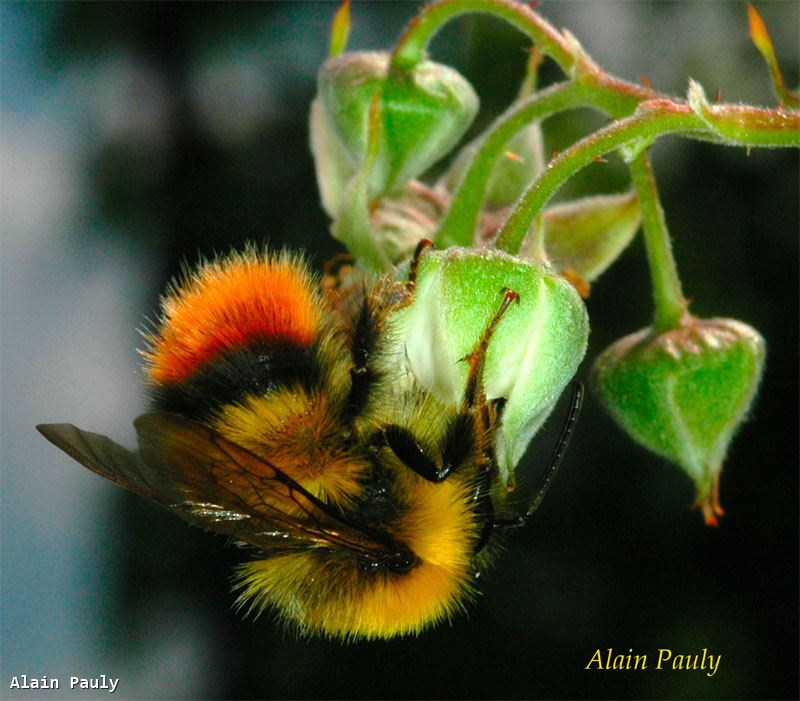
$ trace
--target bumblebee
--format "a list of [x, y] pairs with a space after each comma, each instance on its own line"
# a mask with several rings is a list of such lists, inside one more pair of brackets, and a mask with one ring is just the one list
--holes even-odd
[[162, 301], [162, 317], [148, 333], [144, 355], [153, 408], [135, 421], [139, 450], [131, 452], [106, 437], [65, 424], [47, 424], [36, 427], [51, 442], [92, 471], [158, 503], [196, 525], [225, 535], [258, 551], [258, 558], [241, 566], [238, 573], [239, 603], [258, 613], [268, 607], [300, 633], [347, 640], [385, 638], [416, 633], [457, 613], [475, 596], [474, 577], [488, 563], [497, 532], [523, 524], [539, 504], [564, 451], [580, 407], [582, 389], [576, 385], [571, 409], [550, 463], [528, 509], [520, 515], [506, 514], [507, 489], [499, 481], [494, 437], [502, 417], [503, 399], [487, 401], [482, 382], [483, 364], [492, 334], [517, 296], [513, 290], [498, 290], [497, 310], [465, 359], [469, 369], [460, 403], [446, 404], [421, 387], [403, 361], [403, 343], [392, 324], [393, 313], [413, 303], [418, 262], [429, 242], [422, 241], [401, 280], [396, 273], [370, 281], [331, 267], [320, 282], [297, 256], [250, 249], [203, 264], [171, 285]]

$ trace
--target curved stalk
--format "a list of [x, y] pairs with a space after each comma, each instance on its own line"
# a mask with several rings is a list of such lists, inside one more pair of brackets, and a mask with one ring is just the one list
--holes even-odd
[[696, 106], [680, 101], [657, 99], [642, 104], [634, 115], [611, 124], [586, 137], [561, 153], [549, 163], [546, 171], [526, 190], [501, 228], [496, 241], [497, 248], [516, 254], [524, 238], [547, 201], [569, 177], [595, 159], [617, 148], [627, 147], [626, 160], [631, 160], [660, 136], [670, 133], [681, 133], [686, 136], [731, 146], [760, 147], [800, 145], [800, 113], [780, 109], [770, 110], [732, 105], [717, 105], [713, 107], [713, 120]]
[[537, 44], [542, 52], [553, 58], [565, 72], [569, 72], [575, 64], [576, 59], [569, 45], [562, 35], [525, 5], [509, 0], [440, 0], [427, 6], [410, 24], [399, 40], [393, 52], [391, 63], [391, 68], [399, 70], [408, 70], [424, 59], [428, 43], [447, 21], [463, 14], [477, 12], [493, 15], [506, 20]]
[[547, 202], [566, 180], [582, 168], [608, 152], [637, 140], [649, 143], [661, 134], [679, 132], [703, 132], [704, 124], [687, 106], [676, 103], [671, 104], [644, 111], [627, 119], [616, 122], [584, 138], [554, 158], [545, 171], [524, 193], [507, 219], [499, 230], [496, 242], [497, 247], [513, 254], [517, 253], [525, 237]]
[[468, 168], [455, 191], [449, 210], [436, 235], [436, 243], [442, 247], [457, 245], [468, 246], [473, 243], [473, 236], [479, 220], [482, 205], [495, 162], [501, 155], [506, 145], [518, 131], [532, 122], [564, 110], [589, 104], [578, 85], [572, 82], [564, 82], [553, 86], [516, 103], [495, 121], [481, 141]]

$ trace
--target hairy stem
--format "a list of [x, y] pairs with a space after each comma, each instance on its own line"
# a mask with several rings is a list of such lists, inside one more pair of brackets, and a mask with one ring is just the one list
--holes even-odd
[[525, 192], [498, 233], [497, 247], [513, 254], [517, 253], [524, 238], [548, 201], [566, 180], [582, 168], [608, 152], [637, 140], [653, 141], [661, 133], [703, 131], [703, 123], [687, 106], [670, 103], [614, 123], [586, 137], [558, 155], [549, 163], [546, 170]]
[[401, 37], [394, 50], [390, 67], [399, 70], [408, 70], [424, 59], [428, 43], [447, 21], [462, 14], [476, 12], [493, 15], [506, 20], [535, 42], [543, 53], [553, 58], [565, 72], [569, 72], [575, 63], [571, 48], [562, 35], [525, 5], [509, 0], [440, 0], [427, 6], [412, 22]]
[[516, 103], [495, 121], [482, 139], [464, 175], [455, 192], [450, 208], [436, 235], [436, 244], [445, 247], [456, 245], [471, 246], [480, 214], [482, 204], [495, 162], [501, 155], [505, 146], [518, 131], [530, 123], [563, 110], [580, 106], [587, 103], [579, 86], [571, 82], [559, 83]]
[[637, 192], [642, 219], [642, 226], [651, 278], [655, 310], [653, 327], [659, 333], [679, 326], [686, 312], [687, 302], [683, 296], [664, 215], [660, 202], [648, 154], [646, 149], [628, 164], [634, 186]]

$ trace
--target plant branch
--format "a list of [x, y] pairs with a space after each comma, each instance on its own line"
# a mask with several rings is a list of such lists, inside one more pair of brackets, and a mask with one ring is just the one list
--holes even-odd
[[640, 139], [645, 145], [661, 134], [672, 132], [689, 132], [703, 129], [704, 125], [688, 106], [677, 103], [665, 105], [641, 112], [632, 117], [611, 124], [589, 135], [555, 157], [548, 165], [546, 170], [524, 193], [499, 231], [496, 243], [498, 248], [516, 254], [536, 218], [542, 211], [544, 206], [566, 180], [582, 168], [608, 152]]
[[642, 103], [634, 115], [610, 124], [586, 137], [561, 153], [549, 163], [547, 169], [525, 192], [500, 230], [496, 243], [498, 247], [511, 253], [517, 253], [525, 236], [549, 199], [569, 177], [595, 159], [617, 148], [625, 147], [626, 160], [632, 160], [658, 137], [670, 133], [680, 133], [688, 137], [735, 146], [800, 146], [800, 113], [783, 110], [768, 110], [730, 105], [715, 105], [713, 122], [703, 113], [682, 101], [657, 99]]

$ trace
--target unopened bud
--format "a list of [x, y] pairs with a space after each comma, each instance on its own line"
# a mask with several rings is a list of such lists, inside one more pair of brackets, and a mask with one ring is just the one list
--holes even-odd
[[314, 159], [317, 180], [322, 206], [331, 218], [337, 217], [348, 184], [356, 173], [357, 168], [353, 158], [345, 146], [322, 108], [319, 98], [315, 98], [311, 103], [310, 118], [310, 144]]
[[370, 229], [372, 235], [392, 263], [397, 264], [411, 256], [420, 239], [433, 239], [438, 225], [449, 202], [449, 197], [443, 191], [431, 188], [417, 181], [411, 181], [396, 195], [388, 195], [380, 199], [370, 211]]
[[[325, 128], [334, 133], [349, 155], [353, 171], [359, 170], [364, 161], [367, 145], [367, 118], [373, 94], [379, 94], [381, 120], [379, 157], [370, 170], [370, 198], [395, 190], [424, 172], [452, 149], [470, 125], [478, 109], [478, 99], [471, 85], [456, 71], [444, 65], [424, 60], [408, 72], [389, 72], [389, 54], [384, 52], [350, 52], [328, 60], [321, 68], [318, 81], [320, 113], [312, 116], [312, 130], [317, 128], [314, 122], [325, 122]], [[321, 185], [321, 189], [344, 191], [344, 186]], [[325, 177], [334, 177], [337, 173], [333, 168], [326, 168]], [[320, 151], [315, 147], [315, 156], [320, 159]]]
[[495, 250], [450, 248], [442, 251], [425, 252], [420, 261], [413, 304], [395, 314], [394, 318], [403, 358], [419, 383], [444, 404], [457, 404], [462, 401], [469, 370], [468, 363], [461, 361], [473, 351], [487, 326], [500, 307], [506, 288], [517, 292], [519, 299], [507, 309], [491, 337], [486, 354], [483, 383], [488, 399], [506, 398], [498, 434], [498, 459], [503, 479], [509, 481], [530, 440], [549, 414], [562, 391], [573, 376], [586, 350], [588, 334], [588, 319], [584, 303], [570, 284], [543, 264], [516, 258]]
[[707, 524], [715, 526], [722, 510], [717, 499], [718, 480], [728, 447], [737, 428], [745, 418], [759, 385], [765, 354], [765, 342], [754, 329], [739, 321], [728, 319], [702, 320], [688, 317], [679, 328], [658, 334], [646, 329], [618, 340], [598, 357], [593, 368], [593, 381], [598, 393], [616, 422], [639, 444], [681, 466], [695, 483], [697, 500]]

